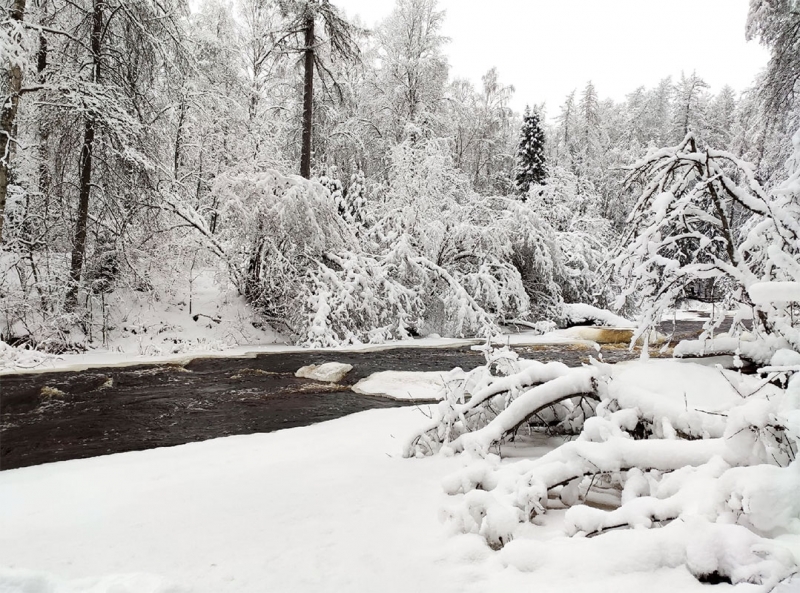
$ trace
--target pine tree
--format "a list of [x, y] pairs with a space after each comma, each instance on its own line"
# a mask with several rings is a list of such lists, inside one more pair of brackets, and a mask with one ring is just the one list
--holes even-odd
[[518, 146], [515, 182], [517, 188], [524, 196], [532, 185], [543, 184], [547, 173], [545, 159], [545, 139], [538, 114], [526, 107]]
[[366, 200], [366, 179], [363, 170], [359, 169], [352, 175], [350, 185], [344, 195], [344, 210], [343, 217], [349, 222], [363, 227], [367, 223]]

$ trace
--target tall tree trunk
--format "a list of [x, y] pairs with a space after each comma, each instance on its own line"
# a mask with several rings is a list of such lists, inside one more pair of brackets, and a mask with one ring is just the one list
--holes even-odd
[[[19, 64], [13, 64], [8, 71], [8, 99], [4, 102], [0, 116], [0, 246], [3, 241], [3, 224], [10, 172], [11, 150], [11, 140], [14, 128], [19, 101], [19, 96], [22, 85], [22, 71]], [[13, 0], [10, 11], [10, 18], [20, 24], [22, 22], [26, 5], [26, 0]]]
[[184, 128], [187, 106], [186, 98], [183, 97], [179, 106], [177, 129], [174, 151], [174, 178], [177, 179], [179, 170], [181, 163], [181, 153], [183, 146]]
[[[84, 138], [80, 156], [79, 173], [79, 203], [71, 261], [70, 274], [71, 284], [66, 299], [66, 306], [68, 310], [74, 309], [77, 303], [78, 289], [83, 268], [85, 256], [89, 202], [91, 186], [92, 164], [96, 127], [93, 115], [88, 113], [85, 120], [84, 129]], [[93, 0], [93, 19], [91, 41], [91, 47], [93, 62], [93, 82], [100, 83], [100, 78], [101, 41], [103, 29], [103, 15], [102, 11], [104, 0]]]
[[[41, 117], [38, 124], [39, 147], [38, 148], [40, 162], [39, 163], [39, 177], [38, 184], [39, 192], [44, 200], [49, 200], [50, 185], [50, 171], [48, 165], [48, 151], [47, 147], [48, 137], [48, 128]], [[48, 58], [48, 46], [46, 37], [42, 33], [39, 38], [39, 48], [37, 54], [37, 75], [39, 84], [43, 84], [45, 81]], [[43, 1], [42, 6], [45, 6]]]
[[304, 78], [304, 95], [302, 141], [300, 173], [302, 177], [309, 179], [311, 175], [312, 126], [313, 122], [313, 90], [315, 33], [314, 28], [315, 20], [313, 11], [308, 10], [305, 23]]

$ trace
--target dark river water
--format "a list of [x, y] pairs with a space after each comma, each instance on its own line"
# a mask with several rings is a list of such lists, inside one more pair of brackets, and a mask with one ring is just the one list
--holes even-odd
[[[484, 363], [483, 354], [467, 348], [399, 348], [356, 353], [309, 350], [299, 352], [261, 354], [253, 358], [197, 358], [184, 365], [154, 365], [0, 376], [0, 471], [38, 464], [184, 443], [230, 435], [272, 431], [311, 424], [374, 408], [394, 407], [409, 404], [381, 397], [360, 395], [350, 391], [353, 384], [372, 373], [387, 370], [410, 371], [447, 371], [458, 366], [468, 370]], [[558, 360], [575, 367], [597, 354], [593, 349], [565, 346], [515, 347], [521, 356], [545, 361]], [[341, 384], [332, 385], [294, 377], [295, 370], [306, 365], [333, 361], [354, 365]], [[601, 352], [608, 363], [638, 357], [621, 346], [604, 346]], [[676, 332], [681, 339], [698, 334], [701, 322], [679, 322]], [[672, 323], [661, 330], [671, 334]]]

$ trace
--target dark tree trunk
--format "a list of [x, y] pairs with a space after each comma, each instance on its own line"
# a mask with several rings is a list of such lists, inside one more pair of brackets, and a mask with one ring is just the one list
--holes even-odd
[[[8, 87], [10, 98], [2, 107], [0, 114], [0, 245], [3, 241], [3, 222], [9, 182], [11, 154], [11, 140], [15, 124], [20, 92], [22, 85], [22, 71], [19, 65], [15, 64], [8, 71]], [[27, 0], [13, 0], [10, 11], [11, 20], [21, 23], [23, 19]]]
[[305, 28], [304, 73], [304, 92], [302, 142], [300, 173], [302, 177], [309, 179], [311, 175], [312, 126], [313, 122], [313, 90], [315, 33], [314, 29], [315, 21], [313, 11], [309, 10], [306, 17]]
[[[47, 147], [48, 137], [48, 129], [42, 118], [39, 123], [39, 178], [38, 185], [40, 193], [45, 200], [49, 200], [50, 184], [50, 172], [48, 166], [48, 151]], [[45, 82], [48, 59], [48, 46], [46, 38], [42, 33], [39, 38], [39, 48], [37, 54], [37, 73], [38, 81], [41, 85]]]
[[179, 113], [176, 138], [174, 150], [174, 176], [177, 180], [179, 170], [181, 163], [181, 151], [183, 147], [184, 126], [186, 115], [187, 105], [185, 97], [179, 105]]
[[[75, 228], [74, 244], [71, 259], [70, 276], [71, 284], [66, 299], [66, 306], [69, 311], [77, 305], [78, 289], [83, 268], [85, 256], [89, 202], [91, 186], [92, 164], [96, 125], [92, 114], [87, 114], [84, 126], [84, 138], [81, 152], [79, 168], [80, 183], [78, 212]], [[93, 14], [91, 42], [91, 47], [93, 62], [93, 81], [99, 84], [100, 78], [101, 41], [103, 29], [103, 15], [102, 10], [104, 0], [93, 0]]]

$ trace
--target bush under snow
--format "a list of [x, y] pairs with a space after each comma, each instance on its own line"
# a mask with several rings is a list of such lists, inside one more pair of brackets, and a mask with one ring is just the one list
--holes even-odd
[[[777, 538], [784, 534], [800, 535], [800, 462], [796, 458], [800, 437], [800, 373], [800, 360], [795, 353], [777, 355], [765, 377], [743, 375], [709, 367], [675, 361], [634, 362], [612, 366], [598, 363], [578, 368], [521, 359], [505, 349], [487, 353], [487, 364], [449, 384], [431, 422], [415, 434], [405, 449], [406, 456], [463, 452], [470, 461], [463, 470], [445, 479], [442, 486], [454, 499], [442, 515], [455, 532], [479, 534], [493, 549], [515, 547], [549, 510], [567, 508], [564, 528], [569, 536], [594, 536], [625, 527], [644, 531], [636, 538], [644, 548], [653, 550], [651, 570], [683, 564], [698, 578], [724, 578], [733, 583], [748, 582], [771, 587], [798, 571], [798, 560]], [[512, 440], [524, 450], [528, 435], [539, 433], [577, 436], [537, 459], [502, 459], [497, 453], [508, 452]]]
[[[338, 187], [325, 177], [324, 184], [271, 171], [245, 175], [220, 175], [213, 189], [220, 202], [218, 231], [206, 234], [207, 243], [226, 261], [234, 283], [269, 322], [286, 329], [301, 344], [323, 347], [345, 344], [374, 343], [432, 333], [455, 337], [496, 334], [499, 324], [510, 319], [555, 319], [561, 317], [564, 293], [589, 297], [584, 284], [593, 264], [571, 262], [559, 246], [555, 231], [530, 206], [509, 198], [483, 198], [473, 193], [449, 163], [446, 151], [435, 141], [410, 138], [395, 150], [389, 188], [382, 200], [359, 205], [364, 211], [357, 229], [341, 206]], [[184, 215], [202, 227], [204, 223], [189, 210]]]

